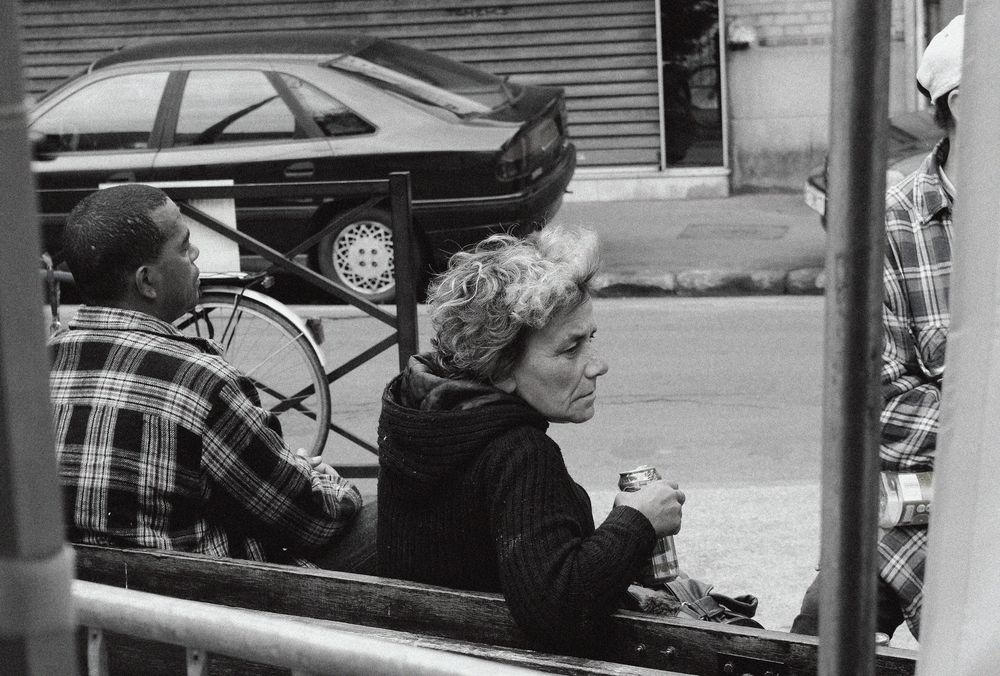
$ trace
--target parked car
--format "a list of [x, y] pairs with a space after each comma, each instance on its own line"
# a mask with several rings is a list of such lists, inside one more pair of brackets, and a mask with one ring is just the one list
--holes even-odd
[[[933, 121], [933, 108], [900, 114], [890, 119], [887, 159], [886, 187], [891, 187], [918, 168], [921, 162], [945, 134]], [[804, 185], [804, 199], [806, 204], [821, 216], [821, 225], [826, 228], [825, 210], [826, 206], [827, 166], [826, 162], [811, 171]]]
[[[557, 211], [575, 168], [576, 152], [568, 137], [564, 94], [560, 88], [519, 84], [419, 49], [373, 37], [320, 31], [191, 37], [155, 42], [109, 54], [39, 99], [30, 111], [29, 122], [36, 149], [33, 168], [39, 188], [96, 188], [103, 183], [129, 181], [153, 182], [231, 179], [237, 184], [306, 181], [384, 179], [393, 171], [411, 172], [414, 229], [419, 245], [417, 268], [442, 264], [452, 252], [501, 229], [523, 235], [543, 225]], [[394, 296], [390, 216], [384, 209], [370, 209], [317, 243], [309, 262], [327, 277], [378, 302]], [[353, 205], [331, 200], [261, 199], [236, 201], [238, 228], [282, 252], [290, 249]], [[73, 203], [50, 197], [41, 200], [44, 247], [57, 252], [62, 224]]]

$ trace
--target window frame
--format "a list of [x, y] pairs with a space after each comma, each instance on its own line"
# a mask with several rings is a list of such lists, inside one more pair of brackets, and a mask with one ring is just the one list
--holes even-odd
[[45, 153], [54, 156], [71, 156], [99, 154], [133, 154], [157, 152], [163, 147], [164, 129], [164, 113], [170, 107], [171, 93], [171, 84], [175, 72], [168, 68], [151, 68], [140, 70], [133, 70], [125, 72], [100, 73], [95, 77], [82, 78], [76, 86], [62, 88], [60, 92], [53, 92], [56, 96], [48, 96], [43, 99], [43, 104], [34, 110], [28, 129], [37, 129], [36, 125], [52, 112], [91, 87], [125, 77], [129, 77], [162, 74], [166, 76], [154, 114], [146, 148], [126, 148], [83, 150], [52, 150]]
[[[317, 137], [330, 141], [365, 137], [369, 137], [379, 132], [380, 128], [366, 116], [362, 115], [354, 108], [345, 103], [341, 98], [332, 94], [326, 89], [297, 74], [283, 71], [271, 71], [267, 73], [272, 79], [272, 84], [279, 90], [283, 97], [289, 100], [295, 114], [305, 121], [304, 126]], [[359, 119], [371, 127], [371, 131], [357, 134], [333, 135], [327, 135], [314, 119], [287, 85], [282, 76], [295, 78], [332, 99], [349, 111]]]
[[[216, 147], [243, 147], [255, 145], [282, 144], [320, 140], [330, 141], [340, 137], [326, 136], [282, 80], [282, 73], [268, 68], [250, 65], [245, 66], [231, 65], [222, 66], [209, 64], [202, 68], [193, 67], [189, 64], [182, 68], [174, 71], [170, 89], [171, 97], [170, 103], [164, 109], [162, 148], [172, 150], [197, 149], [204, 150]], [[280, 99], [291, 112], [297, 125], [302, 128], [306, 135], [302, 138], [242, 141], [233, 141], [195, 146], [189, 145], [177, 145], [175, 141], [181, 106], [188, 79], [191, 73], [219, 73], [227, 71], [250, 71], [262, 74], [271, 85]], [[317, 86], [297, 74], [284, 72], [288, 76], [297, 78], [315, 87]], [[371, 124], [369, 120], [359, 115], [360, 118]], [[372, 128], [378, 129], [377, 125], [372, 124]]]

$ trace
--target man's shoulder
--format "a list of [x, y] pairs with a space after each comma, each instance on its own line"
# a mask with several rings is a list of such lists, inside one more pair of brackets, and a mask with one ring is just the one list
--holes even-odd
[[108, 365], [124, 365], [115, 367], [168, 379], [180, 377], [186, 380], [198, 380], [211, 379], [236, 380], [241, 374], [222, 356], [221, 350], [205, 340], [190, 338], [179, 334], [174, 335], [138, 330], [110, 330], [90, 328], [79, 328], [67, 331], [52, 337], [48, 343], [54, 356], [62, 353], [106, 361]]
[[926, 161], [921, 167], [887, 190], [885, 204], [885, 222], [889, 237], [900, 236], [907, 232], [913, 232], [931, 223], [945, 209], [950, 208], [950, 202], [934, 163]]

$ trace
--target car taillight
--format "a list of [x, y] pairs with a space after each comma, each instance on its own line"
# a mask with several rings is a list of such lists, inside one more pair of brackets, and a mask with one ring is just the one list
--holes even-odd
[[548, 117], [518, 132], [500, 155], [497, 171], [497, 175], [500, 180], [513, 180], [530, 174], [540, 164], [539, 160], [552, 150], [559, 143], [561, 136], [556, 121]]

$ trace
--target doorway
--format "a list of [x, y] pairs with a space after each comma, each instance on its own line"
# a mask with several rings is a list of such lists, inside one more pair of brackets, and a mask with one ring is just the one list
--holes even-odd
[[661, 99], [661, 168], [688, 167], [723, 167], [726, 163], [724, 130], [725, 104], [723, 88], [723, 61], [720, 43], [721, 12], [719, 0], [659, 0], [660, 57], [662, 94]]

